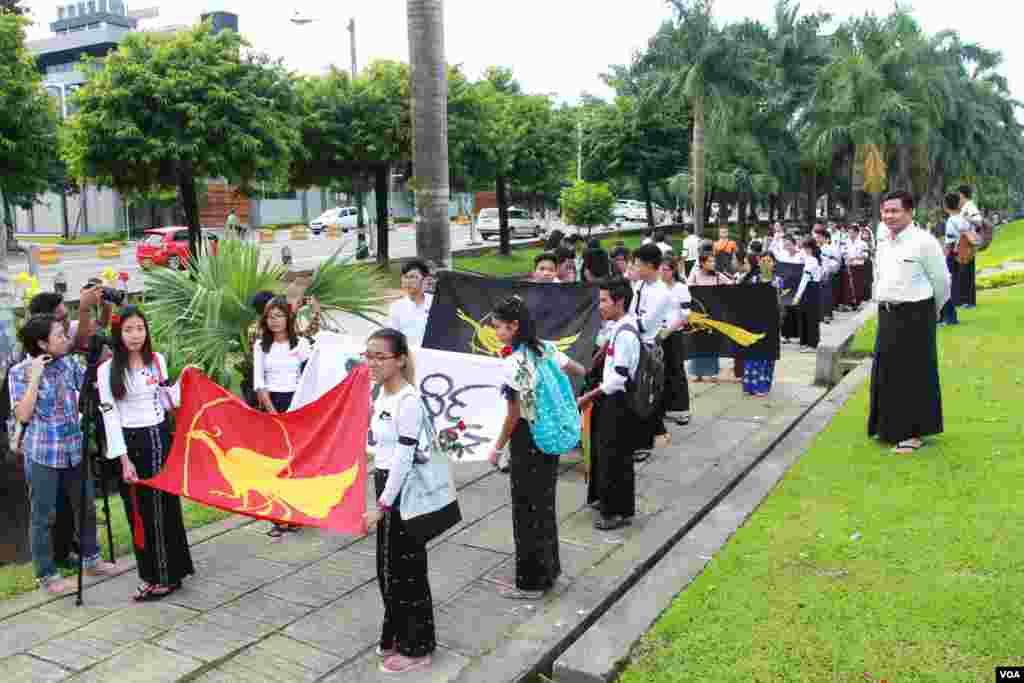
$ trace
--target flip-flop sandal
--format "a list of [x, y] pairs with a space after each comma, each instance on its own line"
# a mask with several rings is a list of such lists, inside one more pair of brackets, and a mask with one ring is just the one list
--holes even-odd
[[302, 531], [302, 527], [297, 525], [283, 525], [282, 530], [286, 533], [298, 533]]
[[281, 538], [284, 534], [286, 530], [283, 526], [274, 525], [271, 529], [266, 532], [266, 533], [270, 538], [277, 539]]
[[640, 463], [644, 462], [650, 458], [651, 452], [647, 450], [638, 451], [633, 454], [633, 459], [635, 463]]
[[144, 590], [140, 585], [140, 589], [134, 597], [133, 595], [133, 601], [138, 602], [155, 602], [163, 599], [175, 592], [175, 587], [153, 586], [147, 586]]
[[891, 451], [895, 454], [912, 454], [924, 446], [923, 442], [910, 440], [906, 440], [898, 443]]

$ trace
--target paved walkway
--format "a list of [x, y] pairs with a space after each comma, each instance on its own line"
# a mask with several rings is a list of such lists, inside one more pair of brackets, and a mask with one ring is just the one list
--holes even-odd
[[[134, 571], [88, 586], [83, 607], [75, 607], [73, 596], [50, 601], [38, 592], [0, 603], [0, 667], [17, 681], [179, 681], [383, 681], [373, 652], [383, 612], [375, 576], [374, 537], [350, 538], [307, 529], [277, 542], [266, 536], [267, 523], [235, 518], [197, 531], [192, 538], [197, 575], [186, 581], [184, 588], [163, 602], [135, 605], [129, 599], [138, 581]], [[507, 477], [482, 464], [458, 464], [455, 470], [464, 522], [430, 545], [429, 562], [439, 644], [432, 670], [402, 678], [411, 681], [502, 681], [519, 679], [577, 636], [623, 591], [626, 578], [640, 576], [697, 517], [825, 394], [811, 384], [816, 356], [786, 348], [771, 401], [743, 398], [738, 383], [694, 384], [694, 420], [686, 427], [669, 426], [674, 443], [638, 467], [639, 514], [631, 527], [609, 533], [593, 529], [594, 512], [585, 506], [586, 483], [573, 458], [565, 458], [557, 494], [564, 575], [547, 599], [533, 602], [510, 602], [498, 596], [496, 578], [514, 574], [512, 524]]]

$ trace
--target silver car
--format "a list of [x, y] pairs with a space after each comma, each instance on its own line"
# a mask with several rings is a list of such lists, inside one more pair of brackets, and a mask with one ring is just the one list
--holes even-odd
[[[515, 208], [508, 208], [508, 222], [511, 238], [533, 237], [538, 238], [545, 232], [540, 220], [531, 216], [529, 212], [523, 209]], [[500, 237], [500, 229], [498, 208], [486, 208], [479, 211], [477, 227], [482, 238], [486, 240], [492, 237]]]

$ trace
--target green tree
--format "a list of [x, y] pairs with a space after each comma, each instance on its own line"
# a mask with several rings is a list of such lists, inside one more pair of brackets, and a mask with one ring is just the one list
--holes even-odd
[[246, 191], [259, 179], [280, 183], [286, 179], [293, 153], [299, 141], [298, 106], [290, 76], [281, 64], [244, 49], [248, 45], [235, 31], [214, 32], [209, 23], [166, 37], [148, 32], [129, 34], [119, 48], [102, 60], [103, 68], [90, 74], [76, 96], [79, 111], [69, 119], [65, 157], [74, 175], [130, 192], [177, 188], [190, 232], [190, 249], [197, 256], [200, 248], [200, 222], [196, 181], [203, 178], [222, 177]]
[[561, 201], [562, 209], [567, 221], [578, 228], [586, 228], [588, 239], [594, 227], [611, 223], [613, 219], [612, 212], [615, 202], [615, 197], [606, 184], [579, 181], [572, 186], [563, 189], [561, 193]]

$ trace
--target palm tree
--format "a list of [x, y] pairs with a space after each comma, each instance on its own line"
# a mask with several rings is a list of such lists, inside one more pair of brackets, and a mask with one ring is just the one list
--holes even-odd
[[447, 115], [447, 72], [444, 53], [443, 0], [408, 0], [407, 6], [409, 47], [412, 73], [413, 157], [417, 209], [419, 219], [416, 229], [417, 254], [421, 258], [445, 266], [450, 265], [449, 182]]
[[688, 101], [692, 115], [692, 135], [690, 173], [693, 183], [693, 203], [695, 228], [699, 234], [704, 230], [705, 178], [705, 135], [710, 121], [712, 130], [720, 129], [729, 116], [729, 102], [731, 98], [757, 92], [757, 85], [751, 74], [752, 56], [743, 43], [730, 32], [721, 30], [715, 25], [712, 14], [713, 0], [668, 0], [675, 12], [674, 20], [664, 22], [649, 43], [645, 60], [660, 76], [658, 90], [661, 95], [684, 97]]

